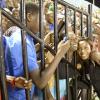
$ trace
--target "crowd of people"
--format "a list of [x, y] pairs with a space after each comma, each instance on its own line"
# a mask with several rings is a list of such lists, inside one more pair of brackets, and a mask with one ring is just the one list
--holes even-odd
[[[87, 25], [86, 16], [83, 16], [83, 33], [81, 33], [81, 14], [77, 12], [76, 13], [76, 33], [74, 33], [74, 11], [68, 7], [67, 11], [68, 17], [67, 23], [68, 21], [68, 33], [65, 33], [64, 26], [65, 28], [64, 24], [62, 28], [59, 32], [58, 35], [59, 41], [56, 55], [51, 53], [51, 51], [48, 51], [45, 47], [45, 69], [41, 71], [41, 65], [40, 56], [38, 52], [40, 51], [40, 46], [38, 42], [29, 35], [26, 35], [27, 54], [28, 64], [28, 68], [30, 79], [29, 81], [22, 77], [24, 77], [23, 63], [22, 52], [21, 33], [21, 29], [18, 27], [4, 16], [2, 14], [2, 27], [3, 31], [4, 59], [5, 59], [6, 75], [7, 82], [8, 96], [9, 100], [22, 100], [20, 99], [26, 100], [25, 89], [30, 89], [30, 92], [31, 100], [42, 100], [42, 94], [41, 90], [45, 88], [46, 90], [46, 100], [56, 100], [56, 92], [55, 79], [54, 74], [57, 67], [58, 67], [59, 71], [59, 82], [60, 96], [60, 100], [66, 100], [67, 96], [66, 87], [66, 71], [61, 71], [62, 69], [66, 70], [66, 64], [62, 59], [62, 57], [66, 59], [65, 55], [67, 54], [68, 56], [67, 60], [69, 63], [68, 62], [70, 72], [69, 75], [70, 78], [73, 79], [74, 75], [78, 73], [78, 81], [81, 81], [87, 83], [86, 85], [90, 87], [91, 84], [99, 97], [100, 97], [100, 89], [99, 85], [100, 81], [99, 75], [100, 69], [100, 44], [99, 46], [100, 38], [100, 23], [99, 18], [95, 18], [95, 16], [93, 16], [92, 34], [93, 38], [91, 39], [90, 40], [88, 36], [87, 38]], [[54, 48], [54, 8], [53, 1], [49, 0], [50, 1], [46, 0], [44, 2], [44, 18], [43, 16], [44, 24], [44, 40], [45, 44], [51, 46], [49, 47]], [[39, 37], [39, 4], [38, 0], [25, 0], [26, 4], [25, 8], [26, 12], [26, 24], [28, 29], [32, 31], [35, 35]], [[7, 0], [6, 3], [7, 4], [4, 9], [19, 21], [20, 21], [20, 0]], [[58, 4], [57, 9], [57, 25], [60, 26], [65, 20], [65, 9], [63, 5]], [[74, 63], [73, 58], [74, 52], [77, 52], [77, 66], [75, 67], [73, 63]], [[84, 88], [84, 85], [80, 86], [80, 84], [78, 84], [80, 88]], [[75, 73], [75, 70], [77, 70], [77, 73]], [[73, 98], [69, 98], [71, 99], [73, 100]], [[88, 75], [89, 77], [86, 76]]]

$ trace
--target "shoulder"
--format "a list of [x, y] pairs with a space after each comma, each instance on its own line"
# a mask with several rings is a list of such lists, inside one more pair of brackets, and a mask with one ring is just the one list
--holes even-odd
[[17, 32], [17, 34], [21, 32], [21, 29], [20, 28], [16, 26], [13, 26], [9, 28], [4, 34], [5, 36], [10, 37], [13, 35], [16, 35]]
[[97, 52], [92, 52], [91, 55], [91, 60], [95, 61], [96, 63], [100, 64], [100, 52], [95, 51]]
[[11, 27], [5, 32], [3, 36], [3, 40], [4, 46], [6, 46], [10, 48], [14, 47], [18, 45], [21, 45], [21, 31], [19, 27], [14, 26], [12, 27]]

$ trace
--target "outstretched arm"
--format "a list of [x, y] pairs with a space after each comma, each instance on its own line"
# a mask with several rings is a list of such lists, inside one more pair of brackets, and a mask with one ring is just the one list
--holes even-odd
[[40, 74], [40, 70], [38, 69], [36, 69], [31, 72], [30, 71], [30, 76], [32, 80], [37, 86], [38, 87], [41, 89], [45, 87], [47, 84], [49, 80], [54, 73], [60, 61], [64, 56], [66, 54], [70, 47], [70, 41], [68, 40], [67, 42], [63, 43], [63, 41], [60, 42], [58, 46], [58, 50], [56, 55], [55, 56], [53, 60], [49, 65], [48, 67], [44, 69], [41, 73], [41, 76]]
[[32, 86], [32, 80], [27, 81], [25, 78], [21, 77], [17, 77], [6, 75], [6, 81], [12, 85], [12, 86], [20, 88], [30, 89]]

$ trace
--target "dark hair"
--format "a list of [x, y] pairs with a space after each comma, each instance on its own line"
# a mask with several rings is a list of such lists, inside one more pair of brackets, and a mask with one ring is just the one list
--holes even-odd
[[40, 14], [39, 13], [39, 6], [37, 4], [29, 2], [30, 3], [26, 3], [25, 10], [26, 10], [26, 14], [29, 13], [33, 14], [34, 15]]
[[79, 40], [78, 45], [79, 48], [79, 43], [82, 41], [84, 41], [88, 43], [90, 46], [92, 51], [92, 40], [91, 39], [87, 37], [88, 38], [83, 38]]

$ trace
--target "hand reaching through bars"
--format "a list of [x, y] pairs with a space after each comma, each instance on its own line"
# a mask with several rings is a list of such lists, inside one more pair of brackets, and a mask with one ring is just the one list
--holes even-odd
[[58, 45], [58, 49], [57, 51], [58, 55], [60, 53], [62, 53], [62, 57], [63, 56], [66, 54], [70, 47], [70, 41], [69, 40], [65, 42], [61, 41]]
[[32, 85], [32, 80], [28, 80], [28, 81], [24, 78], [23, 77], [19, 77], [15, 79], [15, 86], [20, 88], [31, 89]]
[[78, 44], [79, 38], [80, 40], [79, 36], [78, 36], [72, 32], [69, 32], [68, 35], [68, 37], [70, 41], [70, 51], [74, 52], [75, 51], [77, 50]]
[[54, 45], [54, 34], [55, 33], [51, 32], [47, 34], [44, 39], [45, 43], [46, 44], [50, 46], [50, 48], [53, 43]]
[[9, 83], [14, 87], [22, 88], [27, 89], [31, 89], [32, 85], [32, 80], [27, 81], [25, 78], [21, 77], [17, 77], [6, 75], [6, 79], [8, 83]]

